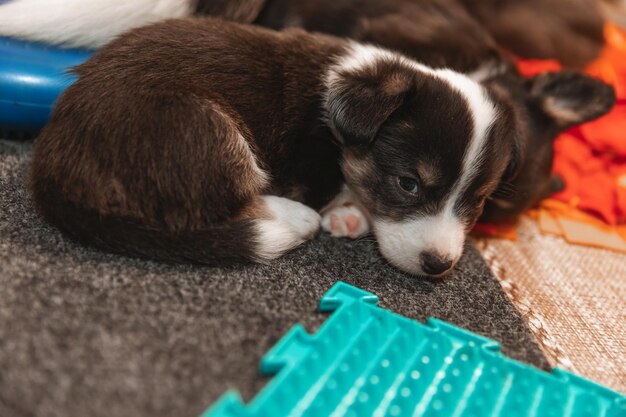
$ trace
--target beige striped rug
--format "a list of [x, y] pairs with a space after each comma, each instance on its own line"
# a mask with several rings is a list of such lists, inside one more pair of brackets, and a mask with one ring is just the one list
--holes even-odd
[[626, 392], [626, 255], [607, 250], [569, 244], [560, 237], [541, 234], [534, 220], [526, 218], [519, 224], [517, 241], [491, 238], [477, 238], [476, 243], [490, 267], [536, 337], [541, 347], [553, 366], [565, 368], [621, 392]]

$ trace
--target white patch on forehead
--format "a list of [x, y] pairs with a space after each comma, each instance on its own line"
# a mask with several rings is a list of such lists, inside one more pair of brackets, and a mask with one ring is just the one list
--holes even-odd
[[455, 211], [454, 207], [464, 191], [477, 174], [483, 155], [489, 131], [497, 115], [496, 108], [486, 94], [482, 86], [463, 75], [450, 70], [437, 70], [437, 74], [459, 92], [467, 102], [473, 126], [471, 137], [464, 154], [460, 173], [441, 211], [437, 215], [424, 218], [416, 221], [422, 231], [428, 237], [422, 250], [434, 250], [443, 255], [447, 255], [456, 260], [462, 253], [465, 237], [465, 226], [462, 220]]
[[458, 199], [477, 173], [484, 154], [484, 149], [486, 145], [489, 131], [497, 115], [496, 108], [481, 85], [460, 74], [450, 70], [439, 70], [438, 72], [441, 78], [447, 80], [452, 87], [456, 89], [467, 102], [473, 124], [472, 135], [464, 154], [460, 175], [454, 185], [443, 210], [449, 216], [454, 215], [454, 206]]
[[432, 73], [432, 69], [422, 64], [416, 62], [400, 54], [375, 46], [350, 41], [345, 53], [339, 56], [335, 63], [329, 69], [326, 78], [327, 86], [330, 87], [335, 82], [340, 79], [340, 73], [353, 72], [357, 72], [366, 68], [374, 66], [377, 63], [382, 61], [393, 62], [397, 62], [421, 72]]

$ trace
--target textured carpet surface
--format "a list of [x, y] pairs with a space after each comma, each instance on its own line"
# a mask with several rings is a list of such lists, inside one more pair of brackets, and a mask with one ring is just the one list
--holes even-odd
[[560, 237], [542, 234], [534, 220], [524, 219], [518, 226], [518, 238], [515, 242], [504, 239], [482, 239], [477, 242], [487, 263], [498, 277], [509, 297], [518, 308], [552, 365], [569, 370], [626, 394], [626, 254], [602, 249], [570, 244]]
[[222, 268], [171, 266], [110, 255], [73, 245], [35, 215], [24, 181], [30, 157], [30, 145], [21, 146], [0, 142], [0, 416], [93, 417], [196, 416], [229, 388], [238, 388], [248, 400], [267, 382], [256, 373], [260, 358], [294, 323], [301, 322], [312, 332], [328, 317], [316, 311], [318, 299], [338, 278], [380, 295], [382, 306], [421, 321], [432, 315], [500, 341], [506, 355], [542, 367], [548, 365], [527, 328], [473, 246], [468, 246], [466, 254], [452, 275], [444, 281], [420, 280], [395, 271], [380, 258], [372, 241], [337, 240], [322, 236], [271, 265]]

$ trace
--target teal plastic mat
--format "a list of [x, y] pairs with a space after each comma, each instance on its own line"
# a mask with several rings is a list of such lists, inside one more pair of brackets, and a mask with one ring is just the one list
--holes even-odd
[[557, 368], [550, 374], [506, 357], [499, 352], [499, 343], [433, 318], [423, 324], [377, 307], [377, 296], [338, 281], [319, 302], [321, 311], [335, 311], [315, 335], [310, 335], [299, 325], [294, 326], [263, 358], [260, 369], [263, 374], [276, 375], [249, 405], [244, 405], [236, 392], [227, 393], [201, 417], [341, 417], [397, 417], [401, 416], [482, 417], [500, 416], [505, 417], [626, 417], [626, 398], [615, 392]]

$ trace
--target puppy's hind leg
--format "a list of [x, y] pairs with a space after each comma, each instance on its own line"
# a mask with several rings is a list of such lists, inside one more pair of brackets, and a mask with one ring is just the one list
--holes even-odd
[[[33, 162], [32, 183], [36, 205], [45, 218], [76, 240], [115, 253], [170, 262], [189, 262], [217, 265], [254, 261], [265, 262], [276, 258], [312, 237], [319, 228], [320, 216], [313, 210], [299, 203], [280, 197], [264, 195], [270, 187], [271, 176], [247, 139], [250, 135], [234, 113], [209, 100], [177, 94], [165, 94], [124, 102], [135, 109], [129, 110], [118, 102], [106, 107], [99, 115], [107, 120], [120, 120], [126, 113], [156, 115], [160, 117], [133, 118], [130, 126], [110, 130], [106, 140], [83, 143], [82, 129], [68, 129], [68, 120], [83, 120], [86, 116], [80, 102], [69, 104], [62, 100], [56, 118], [39, 138]], [[75, 145], [66, 149], [81, 149], [77, 156], [54, 151], [60, 137]], [[100, 169], [111, 161], [119, 161], [120, 171]], [[71, 170], [76, 163], [81, 163], [82, 170]], [[70, 89], [82, 88], [80, 79]]]
[[255, 254], [258, 261], [262, 262], [274, 259], [291, 250], [315, 236], [320, 227], [321, 217], [316, 211], [298, 202], [285, 198], [268, 195], [257, 197], [247, 214], [254, 219], [255, 231]]

